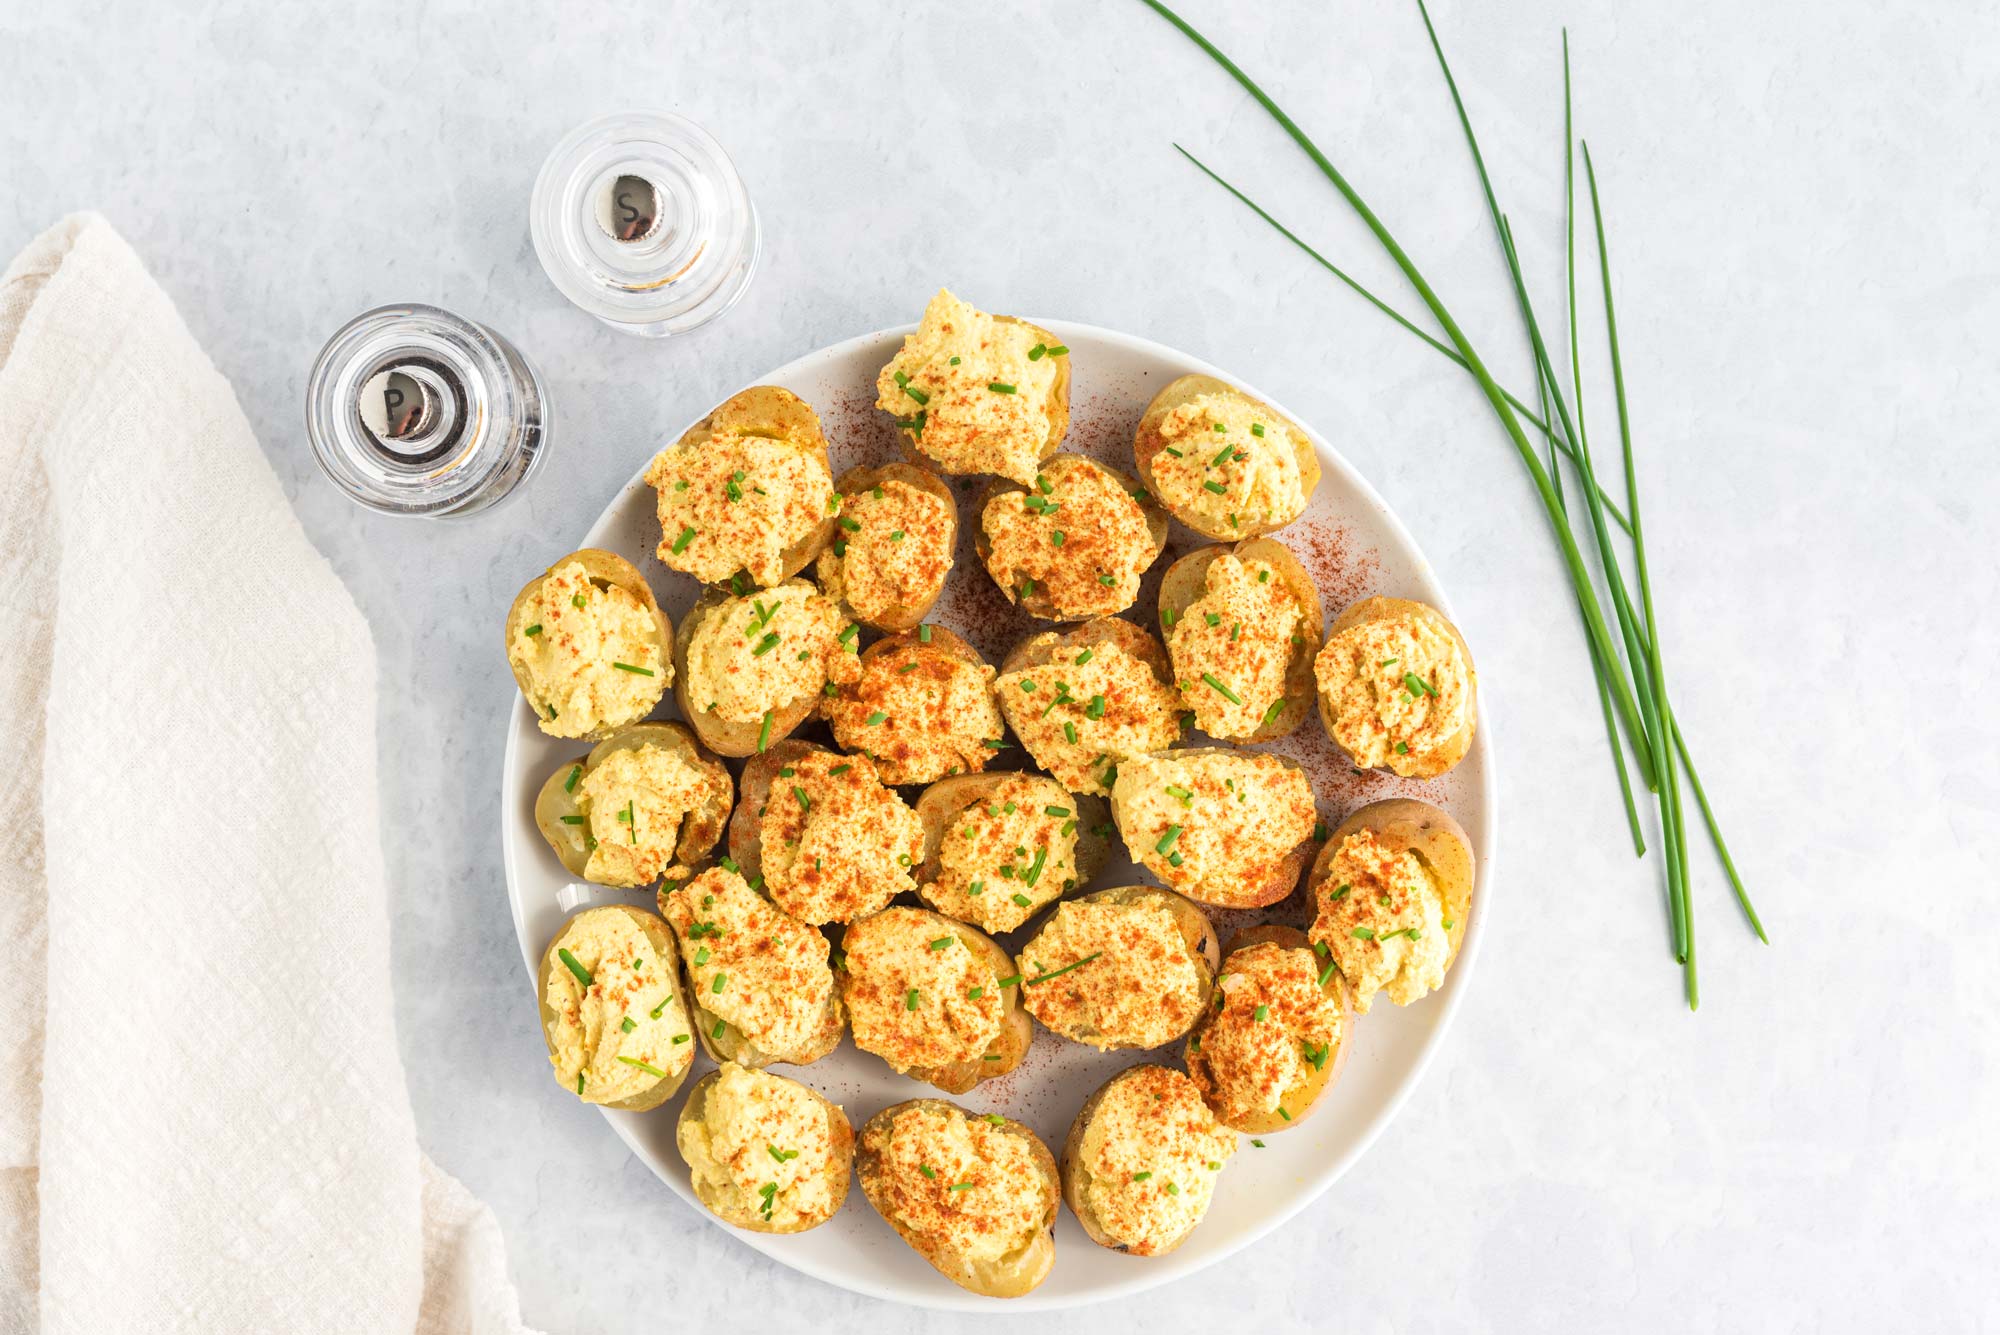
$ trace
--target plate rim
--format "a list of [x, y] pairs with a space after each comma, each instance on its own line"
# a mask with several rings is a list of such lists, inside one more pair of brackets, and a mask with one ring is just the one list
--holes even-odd
[[[703, 1225], [714, 1226], [790, 1270], [851, 1293], [929, 1310], [998, 1313], [1070, 1310], [1127, 1297], [1203, 1273], [1260, 1242], [1315, 1203], [1367, 1153], [1425, 1080], [1465, 1001], [1484, 941], [1498, 862], [1499, 798], [1494, 725], [1488, 693], [1480, 691], [1476, 766], [1483, 800], [1474, 831], [1477, 879], [1473, 913], [1453, 967], [1453, 986], [1432, 1001], [1443, 1009], [1412, 1058], [1409, 1073], [1357, 1130], [1348, 1150], [1329, 1159], [1292, 1197], [1196, 1266], [1157, 1264], [1170, 1258], [1147, 1258], [1131, 1275], [1083, 1295], [1042, 1296], [1038, 1291], [1005, 1300], [964, 1291], [941, 1276], [935, 1290], [885, 1286], [786, 1251], [779, 1238], [727, 1226], [653, 1164], [653, 1155], [608, 1108], [597, 1110], [630, 1152], [666, 1188], [697, 1212]], [[1020, 317], [1064, 336], [1114, 345], [1129, 353], [1217, 378], [1256, 398], [1305, 430], [1323, 464], [1372, 507], [1396, 540], [1417, 559], [1414, 574], [1428, 599], [1456, 625], [1458, 618], [1432, 564], [1404, 522], [1366, 476], [1305, 419], [1246, 380], [1203, 359], [1148, 338], [1083, 321]], [[518, 794], [513, 791], [524, 703], [517, 691], [507, 718], [499, 788], [503, 877], [515, 933], [531, 985], [537, 974], [541, 950], [531, 943], [522, 914], [522, 897], [508, 829]], [[907, 323], [847, 337], [785, 361], [730, 393], [812, 372], [819, 364], [844, 358], [861, 346], [908, 334], [918, 326]], [[650, 453], [600, 508], [589, 527], [593, 532], [642, 478], [652, 458]], [[697, 416], [660, 439], [674, 440], [701, 417]]]

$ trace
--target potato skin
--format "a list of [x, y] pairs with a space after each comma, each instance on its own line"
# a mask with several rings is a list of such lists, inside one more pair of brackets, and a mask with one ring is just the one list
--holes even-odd
[[[1304, 1079], [1281, 1094], [1281, 1105], [1290, 1115], [1289, 1119], [1271, 1111], [1228, 1121], [1217, 1099], [1203, 1096], [1219, 1120], [1244, 1134], [1263, 1135], [1291, 1129], [1307, 1119], [1324, 1093], [1334, 1085], [1350, 1050], [1354, 1019], [1345, 978], [1334, 968], [1322, 990], [1338, 998], [1342, 1018], [1340, 1036], [1323, 1067], [1309, 1071]], [[1312, 957], [1317, 968], [1325, 968], [1302, 930], [1276, 924], [1264, 924], [1241, 930], [1230, 941], [1219, 976], [1231, 973], [1230, 958], [1255, 946], [1270, 943], [1286, 950], [1300, 950]], [[1198, 1087], [1205, 1088], [1212, 1083], [1209, 1058], [1203, 1047], [1203, 1038], [1214, 1023], [1216, 1008], [1210, 1007], [1187, 1038], [1183, 1061]]]
[[1284, 706], [1278, 717], [1245, 736], [1226, 739], [1233, 743], [1256, 744], [1285, 736], [1297, 729], [1309, 716], [1317, 694], [1314, 667], [1325, 612], [1315, 581], [1294, 554], [1276, 539], [1261, 537], [1242, 540], [1232, 547], [1219, 544], [1196, 549], [1177, 559], [1164, 573], [1158, 596], [1159, 621], [1164, 639], [1171, 644], [1170, 621], [1177, 623], [1191, 605], [1204, 596], [1207, 570], [1216, 558], [1228, 552], [1241, 560], [1260, 560], [1274, 568], [1301, 607], [1303, 623], [1299, 632], [1302, 643], [1293, 647], [1286, 666]]
[[[816, 1046], [808, 1055], [797, 1058], [780, 1058], [762, 1050], [742, 1031], [702, 1005], [692, 972], [693, 963], [684, 949], [682, 956], [682, 995], [697, 1040], [703, 1051], [717, 1063], [732, 1061], [749, 1069], [760, 1070], [774, 1064], [808, 1065], [835, 1051], [845, 1030], [846, 1013], [836, 980]], [[662, 885], [655, 898], [665, 919], [665, 897], [674, 887], [671, 882]]]
[[[925, 831], [925, 856], [914, 872], [921, 895], [942, 876], [941, 849], [944, 835], [961, 811], [984, 802], [987, 794], [1007, 780], [1023, 776], [1018, 772], [957, 775], [929, 784], [914, 806]], [[1112, 842], [1102, 830], [1110, 821], [1109, 805], [1095, 794], [1068, 795], [1075, 804], [1077, 885], [1086, 885], [1108, 865]], [[1030, 776], [1056, 782], [1048, 776], [1030, 772]]]
[[[1205, 394], [1225, 394], [1250, 404], [1285, 428], [1295, 443], [1303, 495], [1308, 506], [1321, 477], [1321, 469], [1310, 437], [1290, 418], [1224, 380], [1193, 373], [1170, 382], [1157, 393], [1145, 409], [1135, 433], [1134, 452], [1137, 471], [1149, 491], [1158, 496], [1152, 465], [1155, 458], [1168, 443], [1160, 434], [1160, 426], [1165, 417], [1176, 408]], [[1175, 510], [1172, 515], [1202, 536], [1226, 542], [1267, 534], [1296, 520], [1297, 514], [1279, 521], [1235, 528], [1199, 515]]]
[[[551, 938], [541, 957], [534, 980], [546, 1046], [553, 1049], [550, 1039], [557, 1016], [540, 981], [555, 967], [560, 967], [557, 954], [560, 942], [573, 922], [586, 914], [615, 912], [629, 915], [636, 920], [647, 939], [662, 959], [670, 990], [686, 1012], [687, 998], [681, 980], [680, 960], [675, 935], [663, 919], [645, 910], [627, 905], [613, 904], [584, 909], [566, 919]], [[629, 1111], [646, 1111], [658, 1107], [672, 1097], [684, 1083], [690, 1066], [629, 1099], [600, 1106]]]
[[[1346, 607], [1329, 626], [1322, 646], [1353, 627], [1375, 621], [1416, 617], [1444, 630], [1458, 644], [1468, 670], [1467, 718], [1464, 728], [1442, 747], [1400, 772], [1404, 777], [1431, 778], [1450, 771], [1465, 757], [1475, 736], [1477, 720], [1477, 675], [1470, 649], [1457, 627], [1438, 610], [1418, 601], [1378, 596], [1365, 599]], [[1328, 737], [1344, 757], [1352, 759], [1335, 735], [1333, 706], [1327, 695], [1314, 687], [1320, 717]]]
[[1157, 638], [1130, 622], [1117, 617], [1100, 617], [1064, 632], [1044, 631], [1028, 636], [1010, 650], [1000, 669], [1001, 675], [1045, 665], [1065, 657], [1073, 657], [1078, 651], [1108, 643], [1115, 644], [1147, 665], [1163, 684], [1172, 685], [1172, 668], [1165, 649]]
[[[676, 439], [675, 446], [697, 445], [715, 434], [775, 436], [801, 445], [832, 478], [827, 442], [817, 413], [801, 397], [781, 387], [765, 385], [746, 388], [723, 402]], [[829, 515], [781, 552], [782, 580], [793, 577], [805, 568], [832, 539], [836, 517]], [[741, 567], [723, 583], [753, 579]]]
[[[985, 1051], [977, 1057], [937, 1067], [910, 1067], [903, 1074], [952, 1094], [964, 1094], [986, 1080], [1005, 1075], [1020, 1065], [1033, 1043], [1033, 1023], [1021, 1005], [1021, 988], [1016, 984], [1001, 988], [1005, 1008], [1001, 1031]], [[998, 980], [1014, 974], [1014, 961], [994, 939], [976, 927], [928, 909], [908, 906], [901, 911], [923, 914], [933, 921], [937, 931], [954, 934], [965, 948], [987, 961]], [[845, 998], [845, 983], [850, 975], [841, 972], [843, 1002]]]
[[[1202, 975], [1201, 992], [1210, 994], [1221, 957], [1216, 932], [1204, 911], [1189, 898], [1159, 886], [1137, 885], [1102, 889], [1075, 898], [1075, 902], [1097, 902], [1119, 904], [1158, 902], [1170, 912], [1179, 935], [1196, 960]], [[1058, 901], [1025, 930], [1029, 933], [1015, 961], [1015, 968], [1027, 985], [1033, 982], [1033, 972], [1030, 960], [1036, 942], [1063, 901]], [[1087, 1027], [1072, 1033], [1051, 1029], [1063, 1037], [1106, 1050], [1139, 1048], [1143, 1045]], [[1159, 1047], [1175, 1041], [1184, 1035], [1174, 1035]]]
[[[1109, 613], [1097, 612], [1079, 613], [1056, 605], [1050, 598], [1046, 587], [1039, 585], [1024, 598], [1017, 589], [1004, 582], [992, 566], [992, 545], [983, 523], [986, 511], [996, 498], [1009, 493], [1022, 494], [1031, 489], [1005, 478], [995, 478], [983, 489], [974, 508], [980, 520], [973, 533], [975, 550], [985, 570], [1009, 601], [1037, 619], [1061, 622], [1076, 620], [1081, 615], [1114, 615], [1130, 606], [1115, 608]], [[1091, 470], [1110, 476], [1129, 494], [1134, 494], [1147, 522], [1150, 545], [1144, 568], [1150, 568], [1165, 549], [1170, 525], [1168, 512], [1135, 477], [1080, 454], [1058, 454], [1044, 460], [1044, 470], [1054, 486], [1062, 486], [1062, 476], [1070, 471]]]
[[536, 826], [568, 872], [583, 879], [589, 854], [579, 826], [564, 824], [562, 818], [580, 813], [570, 778], [579, 765], [586, 776], [611, 752], [650, 744], [675, 753], [699, 768], [717, 784], [721, 798], [684, 817], [675, 853], [678, 860], [698, 870], [711, 854], [722, 835], [731, 810], [735, 784], [726, 767], [681, 721], [632, 724], [607, 737], [585, 756], [558, 766], [539, 791], [535, 807]]
[[[824, 1214], [792, 1224], [777, 1225], [764, 1221], [758, 1211], [733, 1211], [726, 1209], [716, 1192], [691, 1179], [691, 1187], [700, 1203], [723, 1222], [751, 1231], [769, 1234], [789, 1234], [807, 1231], [831, 1219], [844, 1203], [852, 1181], [852, 1164], [855, 1138], [851, 1123], [841, 1108], [802, 1082], [792, 1082], [808, 1092], [827, 1114], [833, 1151], [825, 1170], [832, 1205]], [[692, 1088], [678, 1116], [676, 1126], [676, 1146], [678, 1150], [680, 1128], [704, 1117], [707, 1094], [721, 1074], [717, 1070], [704, 1075]]]
[[[836, 491], [841, 495], [852, 495], [892, 481], [903, 483], [943, 501], [948, 515], [947, 555], [955, 551], [959, 522], [956, 498], [931, 468], [907, 462], [895, 461], [878, 466], [862, 466], [851, 469], [836, 481]], [[950, 573], [948, 568], [935, 587], [924, 597], [913, 603], [901, 604], [872, 619], [861, 616], [843, 597], [839, 601], [840, 611], [849, 619], [885, 632], [899, 632], [913, 629], [921, 623], [943, 591]], [[840, 562], [844, 566], [845, 558], [834, 554], [831, 536], [827, 545], [817, 559]]]
[[[985, 660], [972, 645], [947, 627], [932, 625], [927, 633], [921, 629], [884, 636], [863, 649], [859, 656], [863, 680], [877, 660], [899, 651], [912, 658], [950, 659], [979, 668], [987, 668]], [[841, 697], [823, 696], [818, 703], [819, 714], [827, 719], [838, 745], [849, 751], [866, 751], [873, 757], [884, 782], [896, 787], [931, 781], [932, 776], [914, 769], [888, 752], [888, 746], [879, 751], [867, 745], [869, 739], [840, 724]], [[991, 748], [981, 748], [967, 768], [978, 772], [1000, 753]], [[852, 696], [858, 688], [859, 682], [840, 687], [845, 696]], [[906, 721], [900, 718], [894, 721], [898, 731]]]
[[[1054, 456], [1066, 435], [1070, 417], [1069, 398], [1071, 375], [1069, 356], [1056, 357], [1056, 377], [1051, 387], [1048, 408], [1051, 430], [1038, 455], [1040, 461], [1045, 462]], [[907, 460], [913, 464], [960, 476], [923, 451], [918, 433], [912, 427], [901, 425], [905, 419], [897, 419], [899, 443]], [[1062, 340], [1044, 328], [1013, 316], [992, 315], [996, 322], [1021, 325], [1033, 331], [1039, 340], [1052, 347], [1061, 345]]]
[[1476, 879], [1476, 863], [1470, 839], [1455, 819], [1433, 804], [1416, 799], [1402, 798], [1373, 801], [1349, 814], [1329, 835], [1307, 878], [1309, 901], [1316, 908], [1330, 865], [1346, 836], [1366, 828], [1383, 844], [1395, 850], [1414, 853], [1435, 878], [1453, 927], [1446, 929], [1449, 943], [1446, 970], [1456, 958], [1469, 922]]
[[[540, 723], [546, 719], [546, 702], [535, 698], [524, 665], [515, 660], [508, 635], [518, 610], [556, 569], [573, 561], [581, 565], [594, 583], [617, 587], [633, 595], [652, 615], [657, 625], [662, 657], [676, 643], [674, 626], [639, 570], [623, 557], [603, 549], [587, 548], [568, 553], [522, 587], [511, 604], [503, 624], [503, 647], [519, 691]], [[644, 717], [609, 722], [578, 740], [597, 741]]]
[[761, 816], [780, 768], [795, 765], [800, 758], [818, 753], [831, 753], [831, 748], [796, 739], [787, 738], [771, 745], [766, 751], [747, 760], [741, 769], [739, 799], [728, 827], [728, 853], [755, 888], [761, 886], [762, 873]]
[[[1233, 878], [1230, 892], [1224, 893], [1206, 885], [1202, 887], [1180, 886], [1173, 892], [1201, 905], [1222, 909], [1242, 909], [1266, 907], [1286, 899], [1298, 883], [1300, 875], [1314, 859], [1317, 845], [1309, 833], [1272, 866], [1265, 878], [1253, 883], [1241, 878]], [[1186, 748], [1158, 754], [1188, 759], [1242, 754], [1237, 747]], [[1272, 755], [1285, 769], [1305, 774], [1304, 766], [1290, 756]], [[1124, 822], [1114, 786], [1111, 811], [1122, 833]]]
[[[1121, 1082], [1147, 1070], [1172, 1070], [1157, 1063], [1141, 1063], [1116, 1074], [1089, 1095], [1070, 1125], [1059, 1160], [1064, 1200], [1090, 1239], [1099, 1246], [1121, 1254], [1132, 1254], [1127, 1244], [1118, 1241], [1104, 1230], [1097, 1216], [1088, 1203], [1087, 1190], [1091, 1179], [1082, 1152], [1085, 1137], [1101, 1103], [1109, 1092]], [[1192, 1228], [1169, 1245], [1142, 1254], [1155, 1256], [1166, 1255], [1180, 1246], [1194, 1232]]]
[[965, 1119], [971, 1115], [945, 1100], [922, 1098], [894, 1104], [868, 1119], [856, 1139], [855, 1171], [867, 1200], [909, 1246], [955, 1284], [982, 1296], [1005, 1298], [1023, 1296], [1038, 1287], [1055, 1263], [1053, 1227], [1059, 1208], [1062, 1181], [1053, 1155], [1029, 1128], [1011, 1119], [1002, 1119], [1006, 1133], [1026, 1139], [1048, 1197], [1043, 1229], [1024, 1251], [991, 1261], [976, 1261], [942, 1244], [935, 1236], [914, 1232], [893, 1216], [882, 1158], [895, 1118], [905, 1110], [924, 1106], [939, 1107]]
[[820, 692], [810, 692], [771, 711], [769, 735], [765, 734], [762, 721], [731, 722], [718, 717], [695, 705], [687, 666], [689, 648], [699, 627], [738, 597], [723, 586], [707, 586], [682, 621], [672, 641], [675, 678], [673, 689], [676, 706], [704, 744], [721, 756], [740, 758], [757, 754], [760, 739], [768, 746], [787, 737], [812, 715], [819, 703]]

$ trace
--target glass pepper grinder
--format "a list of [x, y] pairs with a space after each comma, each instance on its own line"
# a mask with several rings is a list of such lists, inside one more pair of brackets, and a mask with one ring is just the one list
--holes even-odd
[[697, 124], [672, 113], [629, 111], [610, 114], [578, 126], [553, 147], [533, 187], [530, 220], [534, 248], [551, 281], [573, 304], [622, 331], [656, 338], [688, 332], [724, 314], [739, 300], [754, 276], [762, 243], [758, 217], [741, 178], [719, 143]]

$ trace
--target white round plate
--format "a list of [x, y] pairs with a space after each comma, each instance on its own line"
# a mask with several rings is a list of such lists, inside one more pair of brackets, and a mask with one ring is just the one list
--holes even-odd
[[[983, 1299], [949, 1283], [902, 1242], [855, 1188], [834, 1220], [802, 1235], [770, 1236], [734, 1230], [745, 1244], [814, 1277], [857, 1292], [935, 1308], [1025, 1311], [1068, 1307], [1134, 1293], [1208, 1266], [1257, 1240], [1304, 1208], [1355, 1162], [1412, 1091], [1467, 992], [1492, 900], [1496, 823], [1490, 723], [1482, 711], [1480, 732], [1466, 760], [1444, 779], [1416, 783], [1378, 774], [1357, 775], [1337, 757], [1315, 719], [1269, 748], [1304, 762], [1329, 827], [1361, 802], [1397, 795], [1421, 796], [1448, 809], [1472, 836], [1479, 882], [1461, 951], [1441, 991], [1406, 1009], [1382, 1001], [1356, 1023], [1344, 1072], [1313, 1117], [1255, 1147], [1246, 1140], [1224, 1171], [1205, 1221], [1181, 1248], [1161, 1258], [1131, 1258], [1092, 1244], [1066, 1208], [1060, 1214], [1054, 1270], [1033, 1294], [1010, 1300]], [[1305, 517], [1277, 534], [1316, 577], [1329, 615], [1368, 594], [1401, 595], [1451, 609], [1415, 542], [1367, 482], [1323, 439], [1314, 436], [1324, 475]], [[652, 906], [652, 896], [578, 883], [567, 874], [536, 830], [531, 807], [545, 775], [589, 748], [541, 734], [524, 702], [511, 713], [502, 777], [501, 824], [507, 891], [529, 976], [566, 915], [588, 905], [615, 901]], [[1065, 447], [1132, 471], [1132, 434], [1144, 406], [1160, 386], [1185, 373], [1204, 373], [1242, 384], [1216, 368], [1150, 341], [1081, 324], [1037, 321], [1066, 341], [1072, 363], [1072, 421]], [[873, 405], [874, 381], [907, 328], [864, 335], [806, 355], [759, 380], [791, 389], [820, 411], [835, 471], [899, 457], [892, 425]], [[1056, 1149], [1086, 1096], [1118, 1070], [1146, 1058], [1179, 1064], [1179, 1044], [1149, 1054], [1096, 1052], [1040, 1029], [1023, 1066], [957, 1100], [972, 1111], [999, 1111], [1023, 1121]], [[982, 479], [958, 479], [962, 540], [950, 582], [931, 619], [964, 635], [994, 663], [1031, 630], [1047, 629], [1009, 607], [971, 550], [972, 498]], [[652, 451], [577, 544], [617, 551], [642, 569], [676, 624], [698, 595], [697, 583], [660, 565], [652, 554], [659, 537], [651, 492], [640, 480]], [[834, 1054], [810, 1066], [781, 1068], [841, 1104], [856, 1127], [889, 1103], [938, 1091], [899, 1075], [846, 1039]], [[612, 1127], [669, 1188], [701, 1214], [673, 1140], [680, 1097], [653, 1112], [603, 1112]], [[1157, 580], [1176, 555], [1204, 541], [1176, 523], [1166, 556], [1156, 563], [1130, 617], [1155, 629]], [[1214, 915], [1224, 942], [1236, 927], [1264, 919], [1306, 925], [1307, 907], [1301, 890], [1272, 910]], [[1120, 858], [1091, 887], [1146, 880]], [[699, 1054], [688, 1087], [709, 1063]], [[571, 1097], [550, 1078], [550, 1097]], [[825, 737], [816, 722], [801, 735]], [[673, 714], [671, 693], [658, 716]]]

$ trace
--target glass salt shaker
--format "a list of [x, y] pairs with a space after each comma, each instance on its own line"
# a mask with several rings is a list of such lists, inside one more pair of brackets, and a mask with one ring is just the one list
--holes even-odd
[[529, 218], [534, 248], [551, 281], [573, 304], [622, 331], [656, 338], [688, 332], [724, 314], [739, 300], [754, 276], [762, 244], [758, 217], [741, 178], [719, 143], [696, 123], [666, 112], [627, 111], [607, 115], [578, 126], [557, 144], [543, 164], [534, 187]]

